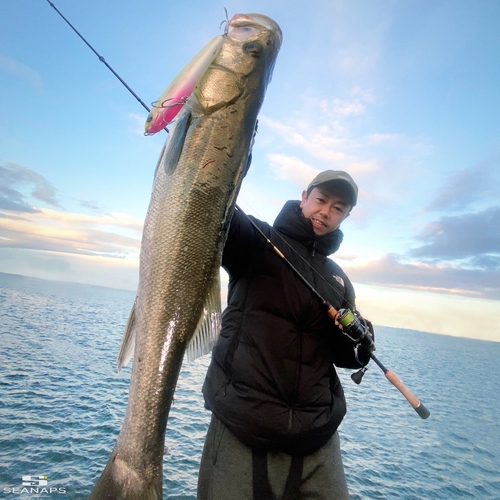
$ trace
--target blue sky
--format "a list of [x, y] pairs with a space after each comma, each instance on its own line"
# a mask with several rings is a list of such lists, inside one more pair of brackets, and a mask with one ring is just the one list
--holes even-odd
[[[301, 1], [150, 2], [57, 0], [55, 5], [147, 104], [155, 100], [189, 59], [219, 32], [225, 6], [230, 15], [257, 11], [276, 20], [283, 30], [283, 45], [260, 117], [252, 168], [245, 181], [238, 201], [246, 211], [272, 223], [284, 201], [297, 198], [318, 170], [341, 169], [348, 171], [360, 186], [360, 202], [343, 226], [345, 240], [335, 258], [355, 283], [360, 310], [377, 324], [500, 341], [500, 91], [500, 34], [500, 3], [493, 1], [310, 1], [307, 6]], [[0, 272], [131, 289], [136, 288], [141, 229], [148, 205], [156, 162], [167, 134], [144, 137], [142, 133], [146, 112], [56, 13], [45, 0], [0, 3]]]

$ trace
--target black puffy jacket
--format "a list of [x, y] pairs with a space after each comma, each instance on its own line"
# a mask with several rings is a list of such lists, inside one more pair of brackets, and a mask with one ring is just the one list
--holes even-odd
[[[347, 410], [343, 390], [333, 365], [350, 368], [359, 368], [351, 343], [330, 319], [320, 301], [300, 280], [240, 212], [235, 211], [224, 250], [222, 264], [229, 275], [228, 304], [223, 314], [220, 337], [214, 349], [212, 359], [203, 388], [206, 407], [244, 443], [255, 449], [281, 451], [291, 454], [303, 455], [312, 453], [325, 444], [338, 427]], [[309, 220], [303, 217], [299, 201], [288, 201], [274, 223], [274, 228], [293, 250], [264, 222], [251, 218], [310, 283], [337, 309], [354, 306], [354, 291], [351, 283], [340, 267], [326, 256], [338, 250], [343, 236], [339, 229], [322, 237], [316, 237]], [[314, 267], [323, 278], [319, 277], [299, 255]]]

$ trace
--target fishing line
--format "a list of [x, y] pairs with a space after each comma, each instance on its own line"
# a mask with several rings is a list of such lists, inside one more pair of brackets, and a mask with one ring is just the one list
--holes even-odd
[[75, 28], [66, 18], [55, 6], [50, 0], [46, 0], [49, 4], [62, 18], [73, 30], [85, 43], [94, 53], [98, 58], [115, 76], [129, 91], [136, 99], [149, 113], [150, 109], [146, 105], [139, 97], [126, 83], [113, 69], [106, 61], [90, 44]]

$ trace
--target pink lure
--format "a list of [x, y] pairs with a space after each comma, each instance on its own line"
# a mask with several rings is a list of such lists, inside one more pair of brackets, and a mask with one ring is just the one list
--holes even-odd
[[145, 130], [145, 135], [153, 135], [170, 124], [187, 100], [215, 57], [218, 55], [223, 42], [223, 35], [218, 35], [212, 40], [194, 57], [185, 66], [161, 95], [157, 101], [155, 101], [146, 121]]

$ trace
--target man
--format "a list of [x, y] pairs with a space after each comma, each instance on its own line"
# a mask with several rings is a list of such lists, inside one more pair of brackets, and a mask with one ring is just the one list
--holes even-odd
[[343, 390], [334, 367], [360, 368], [368, 362], [369, 356], [354, 349], [353, 344], [328, 316], [322, 304], [284, 261], [280, 259], [252, 223], [260, 229], [317, 291], [337, 309], [346, 308], [353, 310], [355, 297], [352, 285], [340, 267], [327, 257], [338, 249], [343, 237], [339, 227], [357, 203], [358, 186], [346, 172], [329, 170], [320, 173], [302, 194], [301, 201], [287, 201], [271, 229], [268, 224], [235, 211], [224, 250], [222, 264], [229, 275], [228, 304], [223, 315], [221, 332], [203, 388], [206, 406], [213, 414], [202, 457], [198, 487], [198, 500], [349, 499], [342, 463], [337, 429], [347, 411]]

